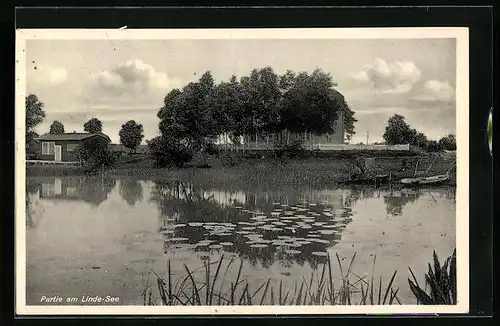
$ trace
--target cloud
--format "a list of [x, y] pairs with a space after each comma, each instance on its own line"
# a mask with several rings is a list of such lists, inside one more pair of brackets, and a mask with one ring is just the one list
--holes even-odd
[[370, 86], [375, 93], [395, 93], [399, 94], [408, 93], [413, 87], [413, 85], [419, 81], [421, 76], [421, 72], [412, 61], [396, 61], [388, 64], [385, 60], [377, 57], [372, 64], [364, 67], [364, 69], [358, 72], [353, 76], [353, 80], [362, 86]]
[[28, 76], [31, 81], [37, 84], [55, 86], [59, 85], [65, 82], [68, 77], [68, 73], [66, 69], [62, 67], [58, 67], [39, 65], [34, 65]]
[[418, 100], [425, 101], [450, 102], [452, 102], [454, 99], [455, 92], [453, 87], [446, 81], [428, 80], [424, 85], [423, 94], [417, 98]]
[[138, 59], [135, 59], [122, 62], [109, 71], [103, 71], [95, 77], [97, 84], [101, 89], [117, 93], [163, 91], [177, 86], [180, 84], [179, 80], [171, 79], [163, 72], [158, 72], [150, 65]]

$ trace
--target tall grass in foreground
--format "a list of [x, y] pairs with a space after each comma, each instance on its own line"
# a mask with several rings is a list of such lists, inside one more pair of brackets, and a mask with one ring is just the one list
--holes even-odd
[[[401, 303], [397, 295], [399, 289], [392, 286], [397, 273], [394, 272], [388, 283], [384, 285], [380, 276], [377, 284], [372, 274], [370, 281], [366, 276], [360, 276], [353, 272], [352, 268], [356, 255], [354, 254], [346, 270], [343, 268], [340, 258], [336, 254], [336, 260], [339, 266], [341, 275], [340, 280], [334, 280], [332, 269], [332, 260], [329, 255], [327, 262], [320, 267], [321, 273], [312, 272], [310, 278], [303, 277], [301, 281], [295, 281], [292, 287], [281, 279], [278, 284], [271, 284], [271, 279], [266, 280], [258, 286], [252, 285], [242, 277], [243, 261], [240, 260], [235, 279], [227, 279], [228, 272], [235, 262], [234, 258], [225, 261], [223, 256], [216, 262], [205, 261], [200, 269], [191, 270], [184, 264], [185, 275], [174, 281], [172, 273], [170, 259], [168, 263], [167, 280], [152, 271], [156, 278], [156, 286], [161, 300], [160, 305], [192, 305], [196, 306], [207, 305], [379, 305]], [[149, 277], [143, 295], [144, 305], [157, 305], [152, 293], [153, 286], [149, 282]]]
[[[425, 287], [423, 290], [418, 283], [413, 271], [409, 268], [413, 281], [409, 278], [408, 280], [410, 287], [419, 304], [430, 305], [455, 305], [457, 302], [456, 266], [456, 248], [452, 255], [445, 260], [443, 266], [441, 266], [437, 255], [435, 251], [433, 251], [433, 267], [430, 262], [428, 265], [428, 271], [425, 275]], [[427, 286], [429, 287], [429, 293], [426, 292]]]

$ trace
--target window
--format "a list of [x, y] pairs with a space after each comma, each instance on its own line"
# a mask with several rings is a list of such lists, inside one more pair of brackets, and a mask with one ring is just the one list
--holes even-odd
[[67, 144], [67, 151], [75, 151], [78, 145], [79, 144]]
[[54, 155], [55, 149], [55, 143], [53, 142], [43, 142], [42, 145], [42, 155]]

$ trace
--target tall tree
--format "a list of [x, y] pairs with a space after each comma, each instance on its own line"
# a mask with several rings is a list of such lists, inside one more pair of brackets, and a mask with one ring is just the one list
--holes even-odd
[[344, 96], [333, 88], [336, 85], [332, 80], [330, 75], [317, 68], [310, 76], [304, 72], [298, 74], [289, 90], [284, 93], [282, 108], [282, 129], [288, 129], [293, 132], [311, 132], [315, 134], [321, 134], [333, 132], [339, 114], [343, 113], [345, 102]]
[[250, 76], [246, 78], [242, 78], [240, 87], [243, 116], [243, 121], [242, 125], [244, 133], [250, 134], [254, 133], [263, 132], [275, 131], [279, 128], [281, 121], [280, 109], [281, 91], [279, 87], [279, 78], [270, 67], [266, 67], [259, 70], [255, 69], [251, 71]]
[[50, 126], [49, 133], [52, 134], [63, 134], [65, 131], [64, 126], [61, 122], [56, 120], [57, 121], [53, 121], [53, 122]]
[[96, 118], [93, 118], [84, 123], [84, 131], [86, 131], [92, 134], [94, 134], [102, 132], [102, 122]]
[[35, 94], [30, 94], [25, 98], [26, 104], [26, 143], [37, 137], [37, 133], [34, 130], [35, 127], [42, 122], [45, 117], [44, 107], [44, 103], [40, 102], [38, 98]]
[[403, 144], [413, 144], [414, 138], [416, 132], [405, 122], [405, 118], [400, 115], [396, 114], [388, 119], [388, 123], [385, 129], [385, 133], [383, 135], [385, 142], [390, 145]]
[[192, 82], [182, 89], [182, 91], [176, 90], [171, 91], [165, 98], [164, 105], [160, 110], [158, 116], [161, 120], [159, 125], [162, 135], [181, 142], [192, 150], [200, 150], [208, 143], [218, 135], [216, 124], [211, 106], [214, 89], [213, 79], [210, 72], [206, 72], [200, 79], [199, 82]]
[[121, 130], [119, 131], [120, 143], [130, 150], [130, 152], [135, 151], [142, 141], [144, 137], [143, 131], [143, 127], [141, 124], [137, 124], [134, 120], [130, 120], [121, 126]]

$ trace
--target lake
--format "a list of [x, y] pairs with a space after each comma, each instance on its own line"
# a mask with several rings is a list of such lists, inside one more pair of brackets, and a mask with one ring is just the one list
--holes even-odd
[[177, 279], [185, 277], [187, 268], [200, 274], [204, 261], [217, 261], [222, 256], [236, 261], [223, 277], [234, 280], [238, 271], [239, 260], [243, 261], [241, 276], [255, 289], [267, 281], [290, 288], [320, 270], [327, 260], [327, 253], [331, 257], [337, 281], [341, 278], [336, 254], [345, 270], [356, 253], [351, 272], [359, 276], [374, 275], [387, 283], [394, 272], [398, 271], [394, 284], [399, 287], [398, 298], [404, 304], [414, 304], [415, 300], [408, 286], [408, 267], [412, 268], [421, 283], [434, 249], [442, 261], [451, 254], [456, 245], [455, 188], [409, 189], [376, 189], [367, 187], [339, 188], [334, 185], [326, 185], [321, 189], [285, 185], [268, 189], [251, 185], [213, 189], [183, 180], [118, 178], [112, 177], [33, 177], [27, 176], [26, 249], [26, 285], [27, 305], [45, 304], [41, 301], [42, 296], [80, 297], [85, 296], [117, 297], [119, 301], [110, 304], [143, 305], [143, 292], [148, 284], [157, 285], [152, 272], [167, 278], [167, 267], [170, 260], [172, 276]]

